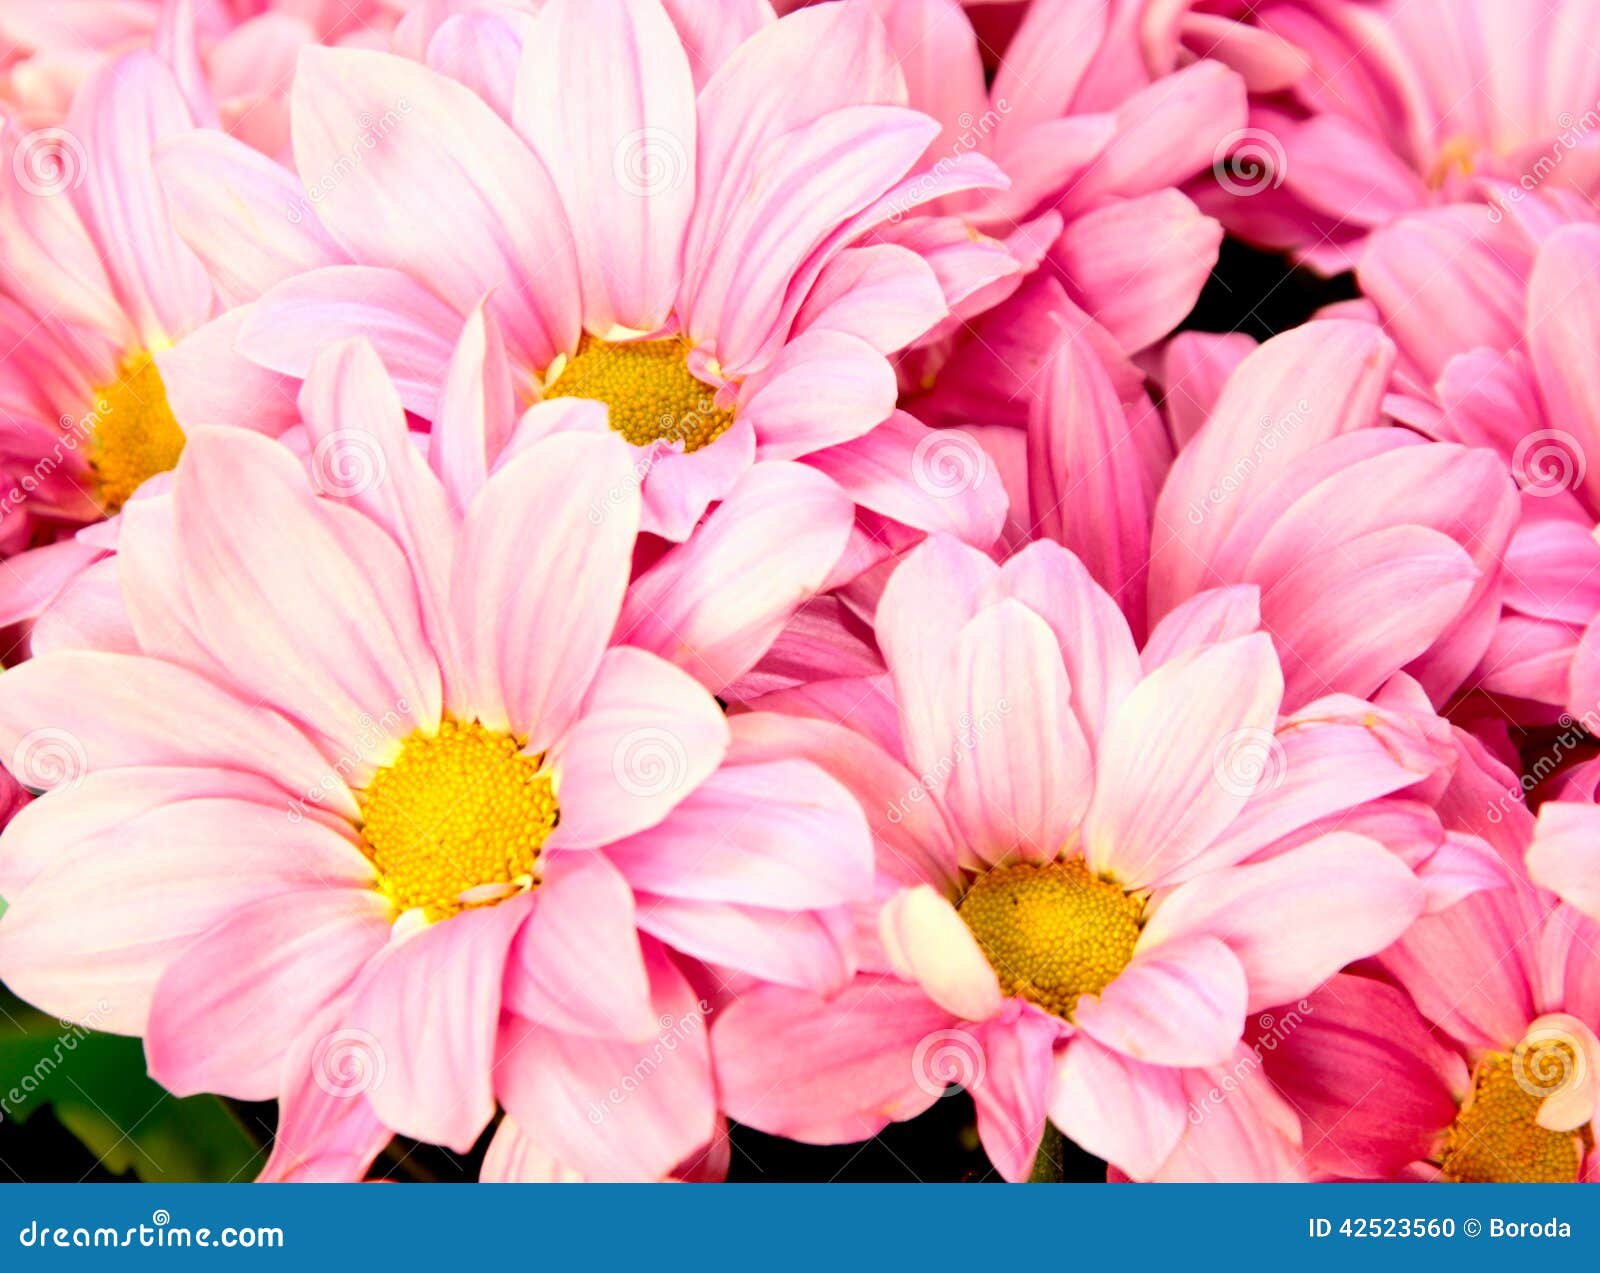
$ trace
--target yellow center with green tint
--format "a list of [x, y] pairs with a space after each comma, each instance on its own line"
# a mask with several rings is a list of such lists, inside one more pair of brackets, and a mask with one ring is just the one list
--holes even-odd
[[378, 771], [366, 789], [357, 794], [364, 847], [379, 873], [381, 886], [401, 912], [419, 907], [431, 921], [446, 918], [469, 906], [491, 904], [537, 883], [539, 853], [558, 820], [558, 806], [551, 778], [536, 759], [521, 753], [522, 742], [512, 735], [446, 717], [436, 735], [415, 731], [403, 743], [395, 760]]
[[1541, 1104], [1561, 1087], [1579, 1062], [1575, 1047], [1562, 1039], [1521, 1043], [1513, 1053], [1488, 1053], [1478, 1065], [1471, 1091], [1446, 1135], [1440, 1163], [1444, 1180], [1465, 1183], [1576, 1183], [1586, 1149], [1592, 1148], [1587, 1129], [1563, 1132], [1548, 1130], [1536, 1122]]
[[1115, 884], [1096, 877], [1079, 857], [1043, 865], [1018, 865], [993, 869], [977, 878], [958, 905], [958, 913], [973, 934], [998, 977], [1003, 995], [1022, 997], [1067, 1020], [1080, 995], [1099, 993], [1128, 966], [1139, 936], [1143, 903]]
[[575, 397], [606, 403], [611, 427], [633, 445], [648, 446], [654, 443], [681, 443], [684, 452], [694, 452], [716, 440], [733, 422], [733, 412], [716, 407], [714, 388], [693, 376], [687, 363], [688, 345], [678, 338], [613, 343], [585, 334], [576, 353], [567, 361], [545, 393], [546, 398]]
[[185, 444], [184, 433], [172, 413], [159, 371], [149, 353], [137, 353], [124, 359], [117, 380], [97, 392], [87, 456], [95, 477], [97, 500], [108, 515], [116, 513], [146, 479], [175, 468]]

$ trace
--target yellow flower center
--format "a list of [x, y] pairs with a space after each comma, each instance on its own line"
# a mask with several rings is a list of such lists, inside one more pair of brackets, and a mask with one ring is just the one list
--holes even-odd
[[108, 515], [116, 513], [146, 479], [176, 467], [186, 439], [170, 408], [162, 378], [150, 354], [140, 352], [124, 358], [117, 380], [98, 391], [91, 419], [93, 424], [87, 455], [96, 479], [98, 500]]
[[1479, 1064], [1470, 1093], [1446, 1134], [1440, 1167], [1445, 1180], [1467, 1183], [1571, 1183], [1577, 1180], [1585, 1150], [1593, 1147], [1588, 1128], [1563, 1132], [1542, 1128], [1536, 1121], [1542, 1103], [1558, 1091], [1580, 1061], [1575, 1048], [1566, 1041], [1553, 1039], [1522, 1043], [1511, 1053], [1488, 1053]]
[[1470, 136], [1462, 135], [1450, 139], [1442, 145], [1427, 176], [1427, 185], [1434, 191], [1441, 189], [1454, 171], [1464, 177], [1470, 177], [1475, 169], [1482, 147]]
[[420, 907], [431, 921], [446, 918], [469, 906], [492, 904], [535, 885], [541, 849], [559, 817], [552, 779], [538, 759], [521, 754], [522, 741], [511, 735], [446, 717], [436, 735], [415, 731], [402, 744], [396, 760], [378, 771], [364, 791], [357, 794], [364, 847], [381, 876], [381, 886], [401, 911]]
[[993, 869], [976, 879], [960, 903], [957, 911], [974, 935], [999, 979], [1003, 995], [1020, 996], [1067, 1020], [1081, 994], [1098, 994], [1128, 966], [1138, 939], [1143, 902], [1112, 883], [1094, 876], [1080, 857], [1039, 866], [1026, 864]]
[[687, 364], [688, 345], [680, 339], [611, 343], [585, 333], [575, 354], [567, 361], [545, 394], [546, 398], [577, 397], [606, 403], [611, 427], [633, 445], [648, 446], [655, 442], [681, 443], [684, 452], [693, 452], [715, 441], [733, 423], [733, 412], [716, 407], [714, 388], [693, 376]]

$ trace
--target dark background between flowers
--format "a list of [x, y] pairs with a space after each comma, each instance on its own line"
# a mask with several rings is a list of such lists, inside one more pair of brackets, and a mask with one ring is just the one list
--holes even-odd
[[[0, 1181], [248, 1180], [261, 1168], [275, 1125], [275, 1107], [200, 1097], [181, 1100], [166, 1094], [146, 1076], [140, 1041], [71, 1030], [0, 991]], [[865, 1145], [807, 1147], [735, 1126], [730, 1178], [737, 1181], [962, 1181], [997, 1179], [978, 1143], [971, 1100], [956, 1091], [910, 1123], [895, 1125]], [[1229, 241], [1184, 329], [1245, 332], [1261, 340], [1303, 322], [1322, 306], [1356, 295], [1348, 275], [1327, 281]], [[398, 1140], [374, 1165], [373, 1174], [387, 1180], [476, 1180], [488, 1132], [472, 1154], [463, 1155]], [[1069, 1180], [1103, 1180], [1105, 1165], [1067, 1145], [1063, 1151], [1063, 1176]], [[19, 1102], [9, 1096], [26, 1075], [32, 1087]]]

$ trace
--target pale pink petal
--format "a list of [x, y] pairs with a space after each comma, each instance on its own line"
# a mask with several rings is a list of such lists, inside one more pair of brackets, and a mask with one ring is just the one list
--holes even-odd
[[67, 123], [68, 131], [80, 138], [87, 153], [81, 180], [71, 195], [105, 262], [115, 291], [146, 346], [163, 344], [195, 327], [211, 315], [215, 297], [204, 267], [177, 235], [154, 167], [153, 152], [164, 140], [193, 128], [193, 119], [169, 68], [152, 52], [136, 52], [106, 64], [77, 92]]
[[999, 1012], [1003, 1003], [997, 977], [977, 941], [948, 900], [927, 884], [899, 892], [883, 907], [879, 932], [891, 964], [906, 979], [916, 981], [935, 1002], [965, 1020], [984, 1021]]
[[237, 352], [263, 367], [286, 376], [304, 378], [318, 354], [330, 344], [359, 337], [367, 339], [379, 353], [407, 408], [431, 420], [437, 412], [438, 397], [462, 322], [461, 312], [440, 301], [431, 291], [399, 271], [362, 266], [334, 266], [298, 275], [275, 287], [244, 311], [236, 341]]
[[720, 692], [757, 662], [801, 604], [820, 591], [843, 551], [854, 516], [851, 502], [833, 481], [802, 465], [786, 463], [762, 463], [749, 470], [688, 542], [674, 548], [629, 587], [617, 628], [617, 640], [651, 651], [683, 668], [713, 692]]
[[726, 765], [687, 796], [657, 827], [607, 847], [607, 855], [635, 888], [658, 895], [806, 910], [868, 900], [873, 884], [872, 844], [862, 812], [847, 789], [815, 765], [798, 760]]
[[639, 928], [684, 954], [773, 983], [829, 994], [838, 991], [855, 974], [857, 941], [850, 913], [842, 908], [823, 911], [797, 911], [736, 904], [639, 895]]
[[[463, 516], [483, 486], [516, 428], [515, 394], [498, 325], [478, 307], [466, 320], [450, 362], [429, 439], [429, 461], [447, 495], [451, 511], [457, 517]], [[560, 406], [552, 404], [546, 411], [560, 411]]]
[[264, 898], [317, 889], [371, 887], [371, 865], [348, 838], [314, 822], [289, 823], [286, 808], [225, 797], [192, 799], [148, 811], [127, 822], [82, 826], [83, 838], [68, 847], [16, 897], [12, 897], [0, 933], [0, 970], [13, 991], [56, 1015], [122, 1033], [145, 1034], [153, 994], [162, 975], [189, 944], [216, 925]]
[[276, 1098], [284, 1055], [305, 1023], [338, 998], [370, 957], [385, 945], [393, 920], [393, 908], [378, 890], [343, 888], [291, 893], [259, 900], [236, 911], [183, 951], [156, 984], [144, 1046], [150, 1071], [164, 1087], [178, 1095], [221, 1091], [241, 1099], [266, 1100]]
[[711, 1139], [716, 1129], [716, 1105], [707, 1035], [706, 1007], [665, 952], [652, 948], [647, 957], [658, 1036], [640, 1043], [599, 1040], [537, 1028], [510, 1016], [502, 1029], [494, 1081], [499, 1098], [526, 1133], [557, 1159], [592, 1181], [659, 1180]]
[[[342, 782], [324, 783], [329, 767], [300, 731], [270, 708], [238, 697], [185, 668], [147, 657], [84, 651], [65, 651], [19, 664], [0, 679], [0, 758], [26, 784], [50, 789], [97, 770], [137, 766], [205, 766], [271, 778], [281, 785], [286, 801], [314, 789], [332, 810], [354, 818], [357, 806]], [[181, 715], [151, 710], [151, 704], [183, 704]], [[95, 704], [92, 713], [81, 710], [85, 701]]]
[[1229, 641], [1168, 662], [1141, 681], [1113, 715], [1096, 754], [1096, 788], [1083, 828], [1084, 853], [1093, 871], [1112, 873], [1125, 888], [1145, 887], [1172, 874], [1211, 843], [1238, 814], [1257, 785], [1248, 774], [1239, 780], [1225, 770], [1230, 752], [1244, 739], [1271, 735], [1284, 687], [1270, 638], [1259, 634]]
[[1131, 964], [1097, 996], [1081, 996], [1074, 1010], [1074, 1024], [1098, 1042], [1133, 1060], [1178, 1067], [1216, 1064], [1228, 1056], [1242, 1035], [1248, 992], [1246, 975], [1238, 960], [1223, 942], [1213, 937], [1195, 935], [1138, 953]]
[[970, 1082], [985, 1064], [981, 1045], [973, 1034], [958, 1028], [950, 1013], [933, 1003], [919, 988], [891, 977], [859, 976], [831, 999], [781, 987], [762, 987], [736, 1001], [720, 1014], [711, 1032], [721, 1103], [734, 1120], [768, 1133], [811, 1143], [845, 1143], [870, 1138], [890, 1122], [911, 1119], [935, 1103], [950, 1082]]
[[985, 1064], [981, 1074], [968, 1085], [976, 1108], [979, 1136], [987, 1157], [1002, 1177], [1011, 1182], [1025, 1181], [1032, 1170], [1045, 1127], [1047, 1110], [1053, 1088], [1054, 1046], [1062, 1027], [1057, 1019], [1026, 1005], [1014, 1020], [990, 1022], [981, 1033]]
[[1050, 1120], [1070, 1139], [1134, 1179], [1143, 1180], [1153, 1176], [1180, 1140], [1185, 1126], [1185, 1108], [1178, 1073], [1166, 1067], [1146, 1064], [1104, 1047], [1082, 1033], [1069, 1043], [1060, 1061], [1049, 1110]]
[[293, 173], [254, 149], [220, 132], [198, 130], [166, 141], [156, 154], [157, 170], [170, 204], [175, 229], [205, 266], [223, 301], [231, 305], [249, 302], [285, 279], [317, 268], [346, 263], [347, 257], [326, 233]]
[[1143, 668], [1148, 672], [1179, 656], [1204, 646], [1247, 635], [1260, 629], [1260, 589], [1254, 584], [1244, 584], [1206, 590], [1188, 599], [1172, 610], [1155, 626], [1140, 656]]
[[639, 502], [626, 446], [619, 437], [572, 433], [549, 437], [526, 449], [495, 472], [464, 519], [452, 582], [452, 606], [461, 640], [471, 704], [484, 724], [525, 734], [531, 753], [547, 750], [570, 725], [603, 657], [626, 588], [638, 524]]
[[1010, 598], [983, 610], [963, 627], [957, 639], [947, 690], [951, 700], [946, 712], [958, 730], [945, 740], [949, 783], [937, 794], [962, 833], [964, 847], [986, 864], [1015, 860], [1043, 863], [1055, 859], [1078, 827], [1094, 788], [1094, 763], [1082, 728], [1070, 705], [1071, 690], [1054, 634], [1041, 617]]
[[212, 427], [240, 427], [277, 437], [299, 422], [295, 381], [242, 355], [238, 347], [241, 335], [250, 319], [251, 307], [234, 308], [193, 330], [170, 347], [154, 352], [154, 362], [161, 376], [170, 409], [185, 432]]
[[557, 0], [543, 7], [528, 36], [517, 80], [516, 124], [548, 166], [572, 223], [582, 229], [575, 238], [586, 325], [601, 334], [614, 326], [653, 332], [668, 321], [678, 287], [683, 238], [695, 196], [696, 115], [689, 61], [667, 15], [655, 0], [591, 0], [579, 5]]
[[508, 1114], [503, 1116], [486, 1150], [479, 1175], [480, 1182], [537, 1184], [580, 1183], [583, 1177], [559, 1163], [532, 1138], [527, 1135], [513, 1117]]
[[1265, 861], [1211, 872], [1180, 887], [1161, 900], [1140, 936], [1140, 949], [1157, 955], [1166, 943], [1196, 934], [1222, 938], [1240, 962], [1249, 981], [1249, 1011], [1257, 1011], [1307, 994], [1345, 965], [1384, 949], [1407, 929], [1423, 910], [1423, 891], [1410, 871], [1379, 843], [1338, 831]]
[[795, 319], [796, 335], [814, 326], [859, 337], [887, 356], [911, 344], [948, 316], [945, 294], [931, 266], [921, 255], [890, 242], [843, 250], [823, 268]]
[[1223, 233], [1221, 225], [1201, 212], [1178, 190], [1166, 189], [1148, 195], [1108, 203], [1070, 222], [1052, 249], [1051, 258], [1066, 276], [1069, 293], [1131, 352], [1143, 349], [1171, 331], [1192, 309], [1215, 264]]
[[309, 48], [302, 53], [292, 92], [295, 163], [308, 190], [324, 192], [316, 212], [337, 242], [360, 261], [415, 272], [463, 315], [471, 311], [486, 294], [509, 346], [527, 365], [543, 371], [559, 352], [574, 350], [578, 333], [578, 278], [568, 220], [544, 165], [483, 100], [466, 87], [408, 60], [364, 50]]
[[1550, 801], [1541, 806], [1533, 841], [1528, 850], [1527, 860], [1528, 870], [1536, 882], [1555, 892], [1574, 907], [1593, 918], [1600, 919], [1600, 833], [1600, 805]]
[[493, 905], [468, 909], [389, 945], [370, 962], [354, 995], [347, 1017], [348, 1027], [368, 1035], [384, 1065], [384, 1077], [365, 1094], [380, 1118], [397, 1132], [444, 1145], [460, 1154], [469, 1151], [494, 1112], [496, 1043], [508, 950], [532, 906], [532, 899], [524, 895]]
[[[173, 497], [183, 573], [206, 644], [241, 689], [282, 704], [328, 739], [332, 753], [379, 764], [410, 727], [433, 725], [441, 712], [438, 663], [422, 633], [410, 571], [394, 542], [356, 512], [316, 501], [301, 465], [281, 445], [241, 430], [200, 430], [189, 436]], [[266, 529], [292, 533], [292, 551], [285, 551], [285, 540], [264, 536]], [[372, 721], [392, 722], [375, 732]]]
[[549, 758], [560, 792], [561, 820], [550, 841], [551, 848], [597, 847], [656, 826], [718, 769], [728, 747], [728, 723], [713, 697], [689, 676], [651, 653], [629, 647], [615, 647], [605, 652], [581, 702], [574, 705], [577, 720], [558, 741]]
[[[1594, 346], [1584, 343], [1600, 336], [1600, 226], [1576, 225], [1558, 232], [1542, 246], [1528, 284], [1528, 345], [1548, 417], [1560, 427], [1576, 426], [1586, 439], [1593, 442], [1600, 434], [1600, 379], [1586, 350]], [[1588, 472], [1583, 487], [1592, 501], [1600, 491], [1600, 474]]]
[[365, 1094], [386, 1078], [387, 1060], [371, 1037], [344, 1028], [342, 1014], [348, 1007], [347, 999], [329, 1009], [297, 1033], [285, 1058], [279, 1098], [279, 1118], [269, 1159], [258, 1180], [262, 1182], [341, 1182], [361, 1180], [372, 1162], [394, 1135], [377, 1116]]
[[535, 899], [534, 912], [512, 945], [504, 990], [505, 1010], [551, 1029], [609, 1039], [647, 1040], [657, 1030], [644, 958], [635, 924], [635, 899], [626, 879], [600, 854], [550, 854]]
[[863, 339], [841, 332], [816, 327], [787, 343], [774, 361], [746, 382], [741, 392], [740, 413], [755, 429], [758, 458], [764, 460], [792, 459], [859, 437], [890, 416], [895, 404], [894, 374], [888, 361]]

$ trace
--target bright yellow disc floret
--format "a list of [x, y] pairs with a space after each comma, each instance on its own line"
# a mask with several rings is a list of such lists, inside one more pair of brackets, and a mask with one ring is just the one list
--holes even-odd
[[646, 446], [656, 442], [681, 443], [685, 452], [693, 452], [715, 441], [733, 422], [733, 413], [715, 406], [713, 387], [694, 377], [687, 364], [688, 346], [678, 339], [611, 343], [586, 334], [545, 394], [547, 398], [574, 397], [604, 402], [609, 409], [611, 427], [633, 445]]
[[536, 882], [540, 851], [559, 817], [552, 781], [537, 759], [521, 754], [521, 742], [512, 735], [446, 717], [436, 735], [417, 731], [405, 740], [395, 761], [379, 770], [365, 790], [358, 793], [364, 846], [380, 875], [381, 885], [400, 910], [421, 908], [430, 920], [445, 918], [470, 905], [497, 901]]
[[994, 869], [978, 877], [959, 904], [958, 912], [971, 931], [997, 974], [1003, 994], [1021, 996], [1066, 1019], [1081, 994], [1097, 994], [1121, 973], [1132, 958], [1139, 934], [1143, 903], [1113, 883], [1096, 877], [1079, 857], [1040, 866], [1024, 864]]
[[149, 354], [140, 352], [123, 360], [118, 379], [98, 392], [89, 421], [92, 425], [87, 457], [96, 479], [98, 500], [108, 514], [117, 512], [138, 487], [151, 476], [174, 469], [183, 450], [185, 437], [171, 410], [160, 373]]
[[1449, 1181], [1468, 1183], [1576, 1183], [1587, 1144], [1587, 1130], [1559, 1132], [1540, 1127], [1536, 1120], [1541, 1106], [1579, 1062], [1573, 1044], [1563, 1040], [1543, 1040], [1521, 1043], [1513, 1053], [1489, 1053], [1479, 1062], [1471, 1092], [1447, 1133], [1440, 1161], [1443, 1178]]

